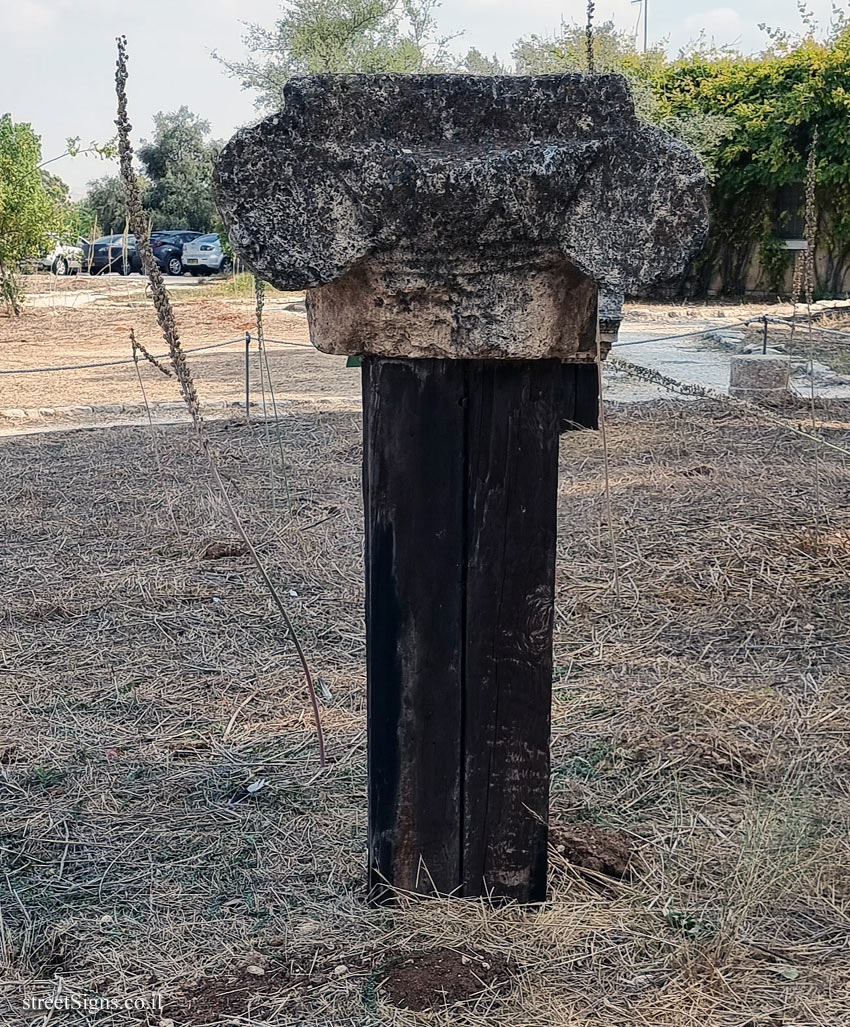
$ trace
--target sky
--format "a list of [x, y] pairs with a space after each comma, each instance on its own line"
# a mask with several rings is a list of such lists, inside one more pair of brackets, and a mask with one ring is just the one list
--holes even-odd
[[[209, 121], [217, 138], [228, 138], [236, 128], [257, 117], [251, 96], [210, 56], [213, 49], [233, 59], [245, 56], [242, 41], [245, 21], [271, 26], [281, 6], [276, 0], [0, 0], [0, 41], [4, 50], [0, 69], [0, 113], [10, 112], [15, 120], [29, 122], [41, 136], [44, 159], [63, 153], [67, 136], [80, 136], [84, 143], [105, 141], [114, 135], [114, 36], [126, 33], [131, 56], [129, 90], [130, 109], [137, 140], [151, 135], [153, 114], [186, 106]], [[746, 52], [762, 49], [766, 36], [757, 28], [760, 22], [795, 31], [801, 28], [795, 0], [728, 0], [727, 4], [701, 0], [648, 0], [650, 43], [665, 39], [672, 54], [703, 31], [719, 45], [733, 43]], [[471, 47], [509, 60], [513, 42], [524, 36], [553, 34], [562, 21], [584, 21], [585, 0], [444, 0], [438, 12], [439, 27], [444, 34], [464, 33], [452, 46], [461, 52]], [[89, 180], [114, 171], [112, 164], [83, 156], [51, 163], [50, 170], [67, 180], [75, 197], [82, 195]], [[635, 30], [641, 8], [629, 0], [597, 0], [597, 21], [612, 19], [621, 29]], [[810, 0], [810, 6], [824, 24], [828, 19], [831, 0]]]

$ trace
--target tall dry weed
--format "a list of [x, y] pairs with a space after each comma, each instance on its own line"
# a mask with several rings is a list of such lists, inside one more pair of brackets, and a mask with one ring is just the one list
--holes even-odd
[[181, 343], [173, 308], [161, 272], [153, 256], [149, 235], [149, 227], [142, 204], [138, 181], [133, 165], [133, 152], [127, 98], [128, 58], [126, 37], [117, 37], [116, 83], [118, 144], [121, 177], [127, 202], [129, 227], [135, 236], [144, 272], [148, 279], [159, 326], [167, 346], [173, 370], [194, 426], [199, 444], [206, 459], [210, 474], [234, 528], [248, 551], [284, 623], [295, 648], [302, 669], [315, 723], [321, 764], [325, 765], [325, 748], [317, 697], [311, 671], [304, 651], [287, 610], [244, 526], [232, 502], [219, 470], [215, 455], [205, 433], [196, 386]]

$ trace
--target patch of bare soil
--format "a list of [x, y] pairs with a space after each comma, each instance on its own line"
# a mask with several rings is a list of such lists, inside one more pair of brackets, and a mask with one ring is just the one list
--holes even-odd
[[630, 839], [624, 833], [587, 824], [550, 825], [550, 846], [572, 865], [607, 876], [622, 879], [629, 875], [632, 867], [633, 847]]
[[845, 561], [850, 558], [850, 530], [844, 528], [834, 529], [828, 527], [815, 531], [811, 531], [803, 533], [794, 539], [803, 552], [815, 557], [829, 556], [837, 560]]
[[179, 1025], [212, 1024], [244, 1018], [256, 1018], [268, 1014], [277, 1006], [296, 1000], [299, 991], [309, 984], [310, 977], [307, 971], [291, 973], [285, 968], [266, 969], [258, 965], [250, 965], [225, 974], [204, 976], [182, 989], [180, 995], [163, 1004], [163, 1016]]
[[241, 541], [212, 541], [202, 550], [201, 559], [208, 560], [213, 560], [242, 557], [249, 554], [249, 550], [245, 543]]
[[[0, 315], [0, 370], [96, 365], [72, 371], [0, 375], [0, 408], [29, 410], [110, 405], [177, 402], [181, 399], [176, 383], [143, 360], [140, 365], [144, 396], [131, 358], [130, 329], [151, 353], [161, 354], [164, 348], [152, 305], [139, 290], [120, 279], [111, 283], [103, 301], [92, 305], [27, 308], [19, 319]], [[233, 344], [188, 354], [202, 403], [245, 401], [245, 332], [256, 338], [256, 315], [251, 297], [200, 296], [175, 305], [182, 344], [189, 350], [231, 340]], [[264, 312], [269, 374], [277, 403], [285, 409], [295, 405], [320, 403], [351, 408], [359, 402], [359, 373], [346, 367], [344, 358], [322, 355], [310, 345], [305, 316], [288, 310], [284, 301], [271, 300]], [[250, 347], [250, 381], [252, 401], [271, 409], [271, 390], [255, 340]], [[85, 422], [85, 411], [78, 411], [74, 419]]]
[[762, 315], [766, 310], [772, 317], [783, 317], [790, 316], [794, 309], [791, 303], [770, 301], [760, 298], [739, 302], [730, 302], [727, 298], [708, 300], [688, 300], [670, 303], [660, 300], [629, 300], [625, 306], [625, 315], [628, 320], [657, 322], [667, 320], [727, 320], [731, 323]]
[[508, 985], [512, 972], [510, 960], [501, 954], [481, 954], [465, 949], [457, 950], [441, 948], [399, 961], [389, 968], [383, 986], [393, 1005], [415, 1011], [423, 1011], [439, 1006], [450, 1006], [460, 1002], [467, 1002], [488, 993], [492, 994]]
[[651, 729], [639, 735], [630, 735], [630, 756], [637, 761], [660, 760], [679, 769], [689, 768], [697, 769], [706, 773], [745, 781], [762, 772], [769, 754], [764, 749], [733, 732], [708, 728], [701, 730], [682, 730], [666, 733]]

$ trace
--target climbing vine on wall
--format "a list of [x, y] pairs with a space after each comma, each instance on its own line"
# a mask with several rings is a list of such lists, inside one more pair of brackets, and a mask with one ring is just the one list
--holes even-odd
[[819, 249], [817, 290], [822, 294], [838, 294], [850, 269], [850, 30], [845, 30], [829, 43], [806, 39], [793, 46], [779, 46], [758, 57], [694, 55], [671, 63], [657, 62], [646, 68], [661, 121], [665, 118], [691, 118], [697, 114], [727, 118], [729, 127], [710, 155], [715, 170], [712, 191], [713, 228], [709, 247], [692, 270], [691, 290], [704, 293], [712, 277], [719, 276], [723, 292], [743, 292], [747, 270], [754, 257], [760, 260], [768, 288], [778, 292], [790, 262], [779, 241], [780, 228], [802, 214], [807, 159], [815, 132], [819, 137], [816, 179]]

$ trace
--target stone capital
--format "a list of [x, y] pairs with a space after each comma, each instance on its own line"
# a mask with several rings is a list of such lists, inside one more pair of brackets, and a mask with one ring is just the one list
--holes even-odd
[[311, 338], [318, 348], [330, 353], [423, 357], [587, 360], [595, 358], [598, 299], [604, 342], [616, 327], [622, 294], [681, 273], [707, 234], [706, 180], [699, 158], [683, 144], [637, 119], [626, 79], [616, 75], [575, 75], [533, 77], [445, 75], [320, 75], [291, 79], [285, 90], [285, 109], [236, 135], [223, 150], [215, 172], [216, 196], [235, 250], [256, 273], [281, 289], [306, 289]]

